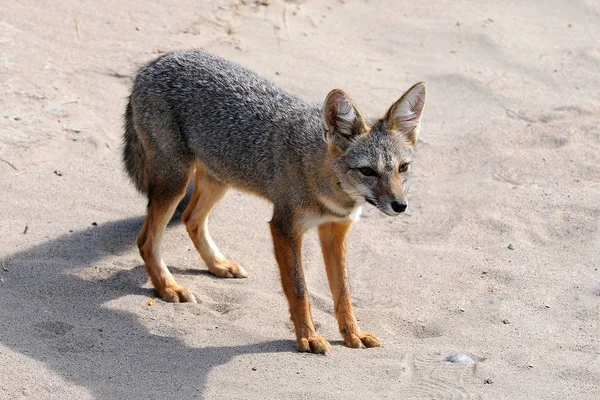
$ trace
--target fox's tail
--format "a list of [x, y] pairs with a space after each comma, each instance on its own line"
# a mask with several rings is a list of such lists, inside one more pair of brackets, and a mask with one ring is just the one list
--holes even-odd
[[133, 115], [131, 99], [128, 100], [124, 117], [124, 126], [125, 130], [123, 148], [123, 159], [126, 171], [138, 190], [143, 193], [148, 193], [149, 181], [146, 158], [146, 154], [133, 122]]

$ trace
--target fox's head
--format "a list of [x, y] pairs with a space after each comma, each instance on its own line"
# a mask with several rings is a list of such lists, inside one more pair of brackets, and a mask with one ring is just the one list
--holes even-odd
[[393, 104], [382, 118], [370, 121], [366, 121], [350, 97], [343, 90], [336, 89], [330, 92], [325, 101], [323, 108], [324, 137], [333, 160], [333, 167], [338, 179], [340, 187], [350, 196], [358, 200], [363, 199], [378, 208], [387, 215], [395, 216], [407, 209], [406, 183], [411, 166], [412, 153], [417, 142], [420, 129], [420, 122], [426, 98], [426, 85], [421, 82], [411, 87], [400, 99]]

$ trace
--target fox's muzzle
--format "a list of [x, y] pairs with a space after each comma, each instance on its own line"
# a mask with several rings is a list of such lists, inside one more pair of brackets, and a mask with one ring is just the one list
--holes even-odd
[[400, 213], [404, 212], [407, 208], [407, 202], [404, 200], [394, 200], [393, 202], [392, 200], [391, 206], [392, 210], [397, 213]]
[[408, 205], [406, 200], [400, 199], [395, 199], [390, 202], [387, 201], [383, 202], [379, 201], [377, 202], [370, 198], [364, 198], [368, 203], [376, 207], [385, 214], [389, 216], [396, 216], [403, 212], [407, 210]]

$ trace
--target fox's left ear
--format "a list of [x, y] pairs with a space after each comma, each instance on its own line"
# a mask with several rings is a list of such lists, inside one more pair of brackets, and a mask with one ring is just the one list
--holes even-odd
[[322, 112], [323, 130], [323, 137], [326, 142], [335, 144], [339, 148], [343, 150], [347, 148], [350, 142], [365, 132], [364, 127], [364, 120], [360, 112], [350, 97], [343, 91], [339, 89], [334, 89], [328, 95], [324, 103]]
[[412, 145], [416, 145], [420, 128], [420, 123], [423, 110], [426, 100], [426, 86], [423, 82], [419, 82], [411, 87], [397, 102], [392, 105], [385, 115], [384, 119], [389, 130], [398, 133], [403, 134]]

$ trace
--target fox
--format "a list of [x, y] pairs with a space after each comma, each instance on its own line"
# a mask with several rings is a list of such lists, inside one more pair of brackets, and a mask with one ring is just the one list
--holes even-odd
[[377, 335], [361, 331], [353, 310], [347, 271], [347, 237], [367, 202], [389, 216], [397, 216], [408, 209], [406, 189], [414, 151], [421, 128], [421, 119], [426, 99], [426, 86], [422, 81], [413, 85], [379, 118], [366, 119], [348, 94], [340, 89], [330, 90], [322, 104], [309, 104], [240, 65], [200, 49], [176, 51], [162, 55], [140, 68], [135, 76], [124, 114], [123, 160], [126, 171], [138, 190], [148, 196], [147, 212], [137, 243], [147, 273], [158, 296], [167, 302], [196, 302], [193, 293], [176, 282], [163, 260], [161, 246], [167, 224], [193, 181], [193, 191], [181, 218], [196, 249], [211, 274], [221, 278], [245, 278], [249, 275], [242, 266], [224, 256], [214, 242], [208, 230], [208, 218], [215, 204], [232, 188], [261, 197], [272, 203], [273, 211], [269, 224], [274, 253], [295, 333], [297, 351], [329, 355], [330, 343], [316, 332], [303, 270], [301, 253], [303, 233], [312, 228], [317, 228], [335, 314], [344, 343], [350, 348], [369, 348], [383, 346]]

